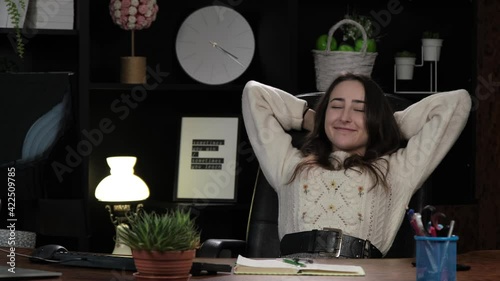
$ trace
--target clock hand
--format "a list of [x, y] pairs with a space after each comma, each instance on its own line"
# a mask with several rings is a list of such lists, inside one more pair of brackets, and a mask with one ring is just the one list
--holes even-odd
[[228, 51], [223, 48], [219, 46], [217, 42], [209, 41], [212, 45], [214, 47], [218, 49], [227, 55], [236, 62], [243, 67], [245, 67], [238, 59], [237, 57]]
[[214, 47], [220, 50], [225, 53], [231, 57], [236, 60], [238, 60], [238, 58], [234, 55], [228, 51], [223, 48], [219, 46], [217, 42], [209, 41], [212, 45]]

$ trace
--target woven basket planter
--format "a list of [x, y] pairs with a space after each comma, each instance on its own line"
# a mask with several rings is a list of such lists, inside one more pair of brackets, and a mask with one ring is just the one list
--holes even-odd
[[348, 24], [354, 25], [361, 31], [363, 38], [363, 45], [360, 52], [338, 51], [331, 51], [327, 48], [326, 50], [312, 50], [314, 59], [316, 79], [316, 86], [318, 91], [325, 91], [336, 78], [342, 74], [348, 72], [371, 76], [376, 57], [379, 54], [375, 52], [367, 52], [367, 40], [368, 40], [366, 32], [362, 25], [350, 19], [344, 19], [335, 24], [328, 32], [328, 40], [326, 46], [330, 46], [333, 34], [341, 25]]

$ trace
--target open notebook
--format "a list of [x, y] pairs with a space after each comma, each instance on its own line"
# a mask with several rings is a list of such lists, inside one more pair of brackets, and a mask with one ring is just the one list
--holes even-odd
[[345, 276], [364, 276], [365, 274], [363, 267], [351, 265], [339, 265], [315, 263], [300, 263], [300, 265], [296, 265], [285, 262], [284, 259], [250, 259], [242, 256], [238, 256], [236, 263], [233, 269], [234, 274], [268, 275], [312, 275]]
[[49, 271], [33, 269], [24, 268], [16, 267], [15, 268], [14, 272], [13, 272], [7, 270], [11, 267], [7, 266], [0, 265], [0, 280], [7, 280], [26, 279], [30, 279], [30, 280], [38, 278], [58, 277], [63, 274], [60, 272]]

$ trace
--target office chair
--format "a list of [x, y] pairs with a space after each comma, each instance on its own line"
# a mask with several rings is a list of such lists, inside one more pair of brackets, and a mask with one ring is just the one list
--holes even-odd
[[[276, 193], [266, 179], [259, 168], [257, 172], [248, 222], [246, 241], [226, 239], [207, 239], [197, 253], [197, 257], [235, 257], [239, 254], [252, 258], [276, 258], [280, 256], [280, 241], [278, 231], [278, 198]], [[410, 257], [414, 256], [415, 243], [413, 239], [413, 231], [408, 221], [404, 219], [402, 224], [391, 248], [385, 257], [387, 258]], [[412, 101], [390, 94], [386, 94], [394, 111], [398, 111], [403, 109], [410, 105]], [[411, 200], [409, 206], [417, 210], [421, 210], [425, 199], [425, 184], [414, 195]], [[304, 93], [296, 96], [307, 101], [310, 107], [316, 104], [323, 92]], [[292, 143], [295, 147], [300, 147], [307, 131], [291, 131]]]

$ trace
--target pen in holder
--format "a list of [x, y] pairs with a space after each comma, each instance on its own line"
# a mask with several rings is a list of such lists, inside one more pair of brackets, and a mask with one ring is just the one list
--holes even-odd
[[416, 244], [416, 267], [417, 281], [452, 281], [456, 280], [456, 261], [457, 257], [456, 250], [456, 245], [458, 240], [458, 236], [444, 237], [415, 236]]

